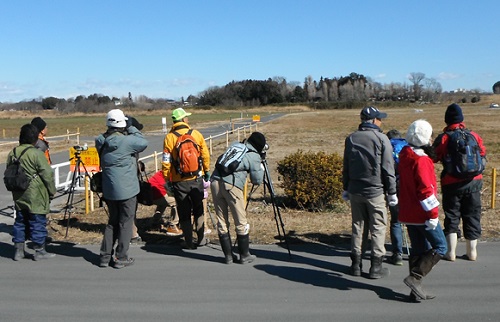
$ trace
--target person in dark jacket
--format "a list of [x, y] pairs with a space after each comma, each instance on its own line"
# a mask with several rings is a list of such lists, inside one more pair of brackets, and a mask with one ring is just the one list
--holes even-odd
[[38, 139], [35, 145], [35, 147], [41, 150], [44, 154], [48, 161], [49, 165], [52, 164], [50, 153], [49, 144], [46, 138], [47, 132], [47, 125], [45, 121], [40, 117], [36, 117], [32, 119], [31, 124], [35, 126], [37, 129], [39, 133], [38, 135]]
[[[483, 176], [480, 174], [470, 179], [457, 178], [446, 171], [446, 167], [444, 166], [441, 175], [441, 184], [443, 208], [445, 213], [444, 228], [445, 233], [448, 244], [448, 252], [445, 256], [445, 260], [455, 261], [457, 241], [460, 230], [460, 220], [462, 220], [463, 229], [463, 233], [466, 240], [466, 256], [468, 260], [475, 261], [477, 258], [477, 240], [481, 235], [481, 192], [483, 184]], [[466, 128], [463, 113], [461, 107], [457, 104], [450, 104], [445, 113], [445, 122], [447, 125], [434, 142], [433, 145], [436, 155], [433, 162], [442, 162], [445, 166], [448, 153], [447, 146], [449, 137], [447, 132]], [[475, 131], [470, 131], [475, 138], [480, 148], [480, 154], [483, 158], [483, 162], [486, 163], [486, 149], [480, 136]]]
[[411, 251], [409, 259], [409, 275], [404, 279], [404, 283], [411, 288], [410, 301], [416, 301], [427, 300], [436, 297], [424, 291], [421, 284], [422, 280], [439, 261], [446, 252], [447, 248], [445, 237], [439, 222], [439, 202], [437, 198], [437, 185], [434, 165], [432, 160], [433, 150], [431, 146], [432, 127], [426, 120], [417, 120], [410, 125], [406, 135], [409, 146], [404, 147], [399, 155], [399, 206], [399, 221], [406, 224], [411, 244]]
[[9, 153], [7, 159], [7, 166], [13, 162], [14, 152], [17, 157], [25, 150], [27, 150], [20, 159], [21, 166], [24, 170], [28, 177], [32, 178], [26, 191], [13, 191], [12, 194], [14, 200], [16, 215], [15, 221], [13, 227], [13, 242], [15, 246], [14, 260], [18, 261], [26, 256], [25, 248], [26, 232], [26, 227], [29, 226], [30, 238], [34, 244], [35, 254], [33, 258], [35, 260], [54, 258], [55, 254], [49, 253], [45, 250], [45, 244], [47, 235], [46, 222], [46, 216], [50, 211], [50, 200], [54, 197], [56, 190], [53, 172], [44, 154], [40, 149], [33, 148], [38, 139], [39, 131], [33, 124], [26, 124], [21, 127], [19, 139], [19, 146]]
[[391, 144], [387, 136], [383, 134], [381, 129], [382, 119], [387, 117], [387, 114], [380, 111], [374, 107], [370, 106], [362, 109], [360, 114], [361, 122], [357, 130], [346, 138], [343, 163], [343, 198], [351, 202], [352, 224], [351, 251], [352, 265], [350, 271], [353, 276], [360, 276], [362, 267], [361, 259], [362, 255], [363, 232], [366, 221], [368, 222], [372, 239], [371, 262], [369, 277], [373, 279], [381, 278], [389, 274], [388, 269], [381, 266], [386, 252], [385, 247], [385, 239], [387, 224], [387, 216], [386, 195], [390, 206], [398, 205], [398, 199], [396, 193], [396, 181]]
[[240, 256], [239, 263], [244, 264], [250, 263], [254, 261], [256, 257], [249, 252], [249, 232], [250, 226], [247, 220], [245, 205], [244, 187], [249, 174], [251, 184], [260, 185], [264, 179], [264, 168], [262, 164], [261, 154], [266, 146], [266, 140], [264, 135], [259, 132], [253, 132], [244, 142], [248, 150], [245, 154], [241, 162], [233, 173], [225, 176], [221, 175], [218, 169], [216, 168], [211, 178], [211, 191], [218, 223], [217, 227], [219, 238], [223, 252], [225, 256], [225, 263], [229, 264], [233, 263], [233, 259], [230, 236], [229, 235], [229, 210], [231, 213], [235, 224], [235, 228], [238, 245], [238, 249]]
[[[137, 208], [137, 196], [140, 191], [138, 176], [137, 154], [147, 149], [148, 142], [137, 128], [130, 124], [122, 111], [118, 109], [112, 109], [106, 116], [107, 131], [95, 138], [95, 145], [98, 151], [102, 151], [100, 155], [100, 163], [103, 175], [102, 179], [103, 197], [109, 210], [109, 218], [105, 229], [100, 251], [100, 267], [108, 267], [112, 260], [115, 268], [121, 268], [134, 264], [134, 259], [128, 257], [128, 250], [132, 235], [132, 228]], [[113, 258], [114, 245], [117, 240], [116, 252]]]

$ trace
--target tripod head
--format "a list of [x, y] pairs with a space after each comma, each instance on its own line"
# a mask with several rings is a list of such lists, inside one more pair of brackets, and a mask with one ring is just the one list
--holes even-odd
[[70, 160], [77, 159], [77, 160], [81, 160], [81, 153], [82, 151], [86, 151], [88, 150], [88, 146], [86, 142], [83, 146], [77, 145], [73, 146], [74, 151], [75, 150], [73, 158], [70, 158]]

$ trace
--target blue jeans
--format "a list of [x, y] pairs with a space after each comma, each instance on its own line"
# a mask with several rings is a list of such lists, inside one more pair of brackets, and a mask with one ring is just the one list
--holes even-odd
[[47, 236], [46, 221], [46, 215], [40, 214], [32, 214], [25, 210], [16, 211], [16, 216], [13, 227], [13, 237], [12, 241], [15, 243], [24, 243], [27, 239], [31, 239], [32, 242], [38, 245], [44, 244]]
[[394, 254], [399, 253], [397, 254], [402, 254], [403, 252], [402, 248], [403, 244], [402, 237], [402, 227], [398, 219], [399, 209], [399, 205], [394, 206], [389, 206], [391, 216], [390, 223], [390, 233], [392, 248], [392, 253]]
[[429, 250], [434, 249], [439, 255], [444, 256], [447, 251], [447, 244], [445, 236], [443, 230], [438, 222], [438, 226], [433, 230], [426, 230], [426, 225], [407, 225], [408, 234], [410, 239], [411, 245], [411, 256], [421, 256]]

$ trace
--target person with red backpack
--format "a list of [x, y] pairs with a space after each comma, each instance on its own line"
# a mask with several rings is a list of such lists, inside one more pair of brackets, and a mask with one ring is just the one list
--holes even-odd
[[[187, 112], [182, 108], [178, 108], [172, 111], [173, 125], [169, 133], [165, 136], [163, 148], [162, 167], [163, 175], [166, 181], [167, 192], [174, 195], [176, 201], [179, 218], [179, 222], [183, 233], [185, 243], [184, 248], [189, 249], [195, 249], [199, 246], [207, 245], [208, 241], [204, 235], [204, 209], [203, 205], [204, 193], [203, 181], [208, 181], [210, 177], [209, 166], [210, 168], [210, 154], [204, 138], [202, 134], [188, 125], [188, 117], [192, 114]], [[191, 220], [191, 215], [194, 215], [195, 228], [197, 237], [196, 244], [193, 240], [193, 226]]]
[[[481, 138], [477, 133], [466, 129], [463, 113], [461, 107], [455, 103], [448, 106], [445, 115], [446, 126], [441, 134], [435, 140], [433, 145], [436, 155], [433, 162], [443, 162], [443, 171], [441, 175], [442, 205], [445, 213], [444, 230], [448, 245], [448, 251], [443, 259], [455, 262], [457, 241], [460, 231], [459, 224], [462, 219], [463, 231], [466, 242], [466, 256], [468, 260], [475, 261], [477, 257], [477, 240], [481, 235], [481, 193], [483, 180], [482, 171], [486, 162], [486, 149]], [[467, 177], [451, 170], [465, 167], [457, 163], [451, 148], [454, 142], [450, 138], [454, 133], [464, 133], [469, 132], [475, 141], [474, 146], [467, 149], [471, 151], [476, 150], [480, 157], [475, 162], [473, 154], [469, 154], [472, 158], [469, 164], [478, 166], [481, 170]], [[460, 160], [466, 160], [468, 157], [459, 157]]]

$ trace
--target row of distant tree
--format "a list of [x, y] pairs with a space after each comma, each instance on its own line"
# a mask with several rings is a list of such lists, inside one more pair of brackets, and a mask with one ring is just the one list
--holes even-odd
[[[116, 98], [100, 94], [93, 94], [88, 96], [80, 95], [75, 98], [65, 99], [54, 97], [41, 98], [12, 104], [0, 104], [1, 110], [25, 110], [56, 109], [65, 113], [80, 112], [86, 113], [105, 112], [112, 106], [132, 107], [151, 110], [180, 105], [201, 106], [209, 107], [224, 106], [240, 107], [245, 106], [258, 106], [282, 104], [299, 104], [320, 103], [324, 106], [338, 106], [338, 103], [376, 101], [398, 101], [431, 103], [445, 100], [444, 96], [454, 95], [456, 101], [467, 102], [476, 102], [480, 100], [480, 90], [474, 90], [457, 93], [443, 93], [441, 84], [433, 78], [427, 78], [424, 73], [416, 72], [409, 75], [408, 82], [383, 84], [362, 75], [353, 72], [347, 76], [328, 78], [321, 77], [319, 81], [314, 80], [311, 76], [306, 77], [303, 83], [295, 82], [287, 82], [284, 77], [276, 77], [265, 80], [255, 80], [233, 81], [221, 87], [211, 87], [202, 92], [197, 96], [191, 95], [178, 101], [163, 99], [152, 99], [143, 95], [133, 98], [130, 91], [127, 97]], [[500, 81], [492, 87], [498, 85], [500, 91]]]

